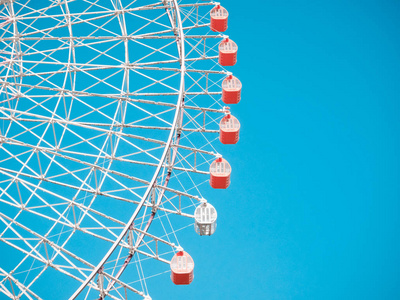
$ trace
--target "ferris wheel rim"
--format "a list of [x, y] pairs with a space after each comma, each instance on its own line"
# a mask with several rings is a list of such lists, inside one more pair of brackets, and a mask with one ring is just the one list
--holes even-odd
[[[172, 141], [179, 119], [182, 104], [184, 100], [184, 91], [185, 69], [185, 44], [184, 46], [185, 37], [183, 32], [182, 23], [179, 6], [177, 0], [172, 0], [173, 6], [176, 12], [177, 30], [179, 39], [179, 43], [177, 40], [177, 46], [180, 59], [180, 85], [177, 104], [176, 105], [174, 117], [168, 139], [165, 145], [163, 154], [151, 180], [140, 202], [136, 207], [135, 211], [118, 237], [108, 251], [86, 279], [73, 294], [68, 300], [74, 300], [87, 286], [99, 272], [127, 233], [143, 206], [155, 184], [168, 154], [171, 148]], [[172, 27], [173, 25], [173, 21], [169, 15]], [[167, 5], [165, 0], [161, 1], [166, 5]], [[167, 12], [170, 8], [166, 8]], [[146, 225], [146, 230], [149, 228]]]
[[[72, 75], [68, 88], [59, 88], [46, 78], [52, 70], [38, 73], [38, 81], [53, 84], [56, 88], [53, 87], [48, 88], [46, 84], [41, 87], [44, 90], [46, 89], [57, 94], [52, 96], [53, 97], [64, 95], [64, 92], [70, 89], [74, 92], [67, 96], [77, 100], [78, 104], [88, 105], [89, 111], [97, 111], [97, 107], [90, 103], [86, 104], [86, 99], [78, 96], [113, 98], [112, 104], [117, 105], [117, 110], [121, 109], [121, 115], [99, 112], [100, 116], [106, 117], [106, 121], [101, 122], [103, 119], [93, 123], [90, 119], [85, 121], [83, 117], [90, 113], [85, 113], [82, 118], [83, 122], [76, 117], [70, 122], [64, 118], [69, 118], [70, 112], [68, 113], [65, 111], [65, 117], [62, 115], [55, 117], [60, 118], [54, 122], [58, 128], [64, 129], [71, 124], [78, 126], [84, 130], [96, 129], [99, 132], [97, 136], [105, 136], [106, 142], [101, 139], [102, 144], [98, 145], [90, 142], [91, 136], [76, 136], [79, 140], [72, 146], [87, 142], [96, 150], [101, 151], [101, 158], [95, 150], [94, 154], [87, 157], [91, 157], [80, 162], [76, 155], [86, 156], [85, 153], [91, 153], [86, 151], [74, 151], [68, 149], [69, 142], [60, 149], [65, 152], [57, 153], [59, 146], [55, 137], [55, 143], [54, 146], [46, 141], [44, 145], [17, 143], [19, 141], [7, 137], [4, 139], [6, 145], [9, 142], [11, 145], [25, 146], [44, 154], [44, 159], [50, 159], [51, 164], [55, 156], [58, 158], [58, 166], [65, 158], [74, 163], [82, 163], [82, 168], [87, 168], [87, 170], [95, 170], [88, 172], [87, 177], [78, 178], [75, 176], [79, 183], [85, 184], [84, 188], [64, 183], [64, 180], [52, 180], [53, 178], [44, 180], [35, 173], [30, 177], [27, 171], [21, 175], [29, 177], [39, 181], [38, 186], [42, 182], [48, 181], [49, 184], [57, 184], [66, 188], [73, 188], [79, 191], [76, 194], [81, 191], [85, 194], [76, 203], [76, 197], [68, 199], [53, 192], [50, 187], [41, 188], [39, 192], [47, 193], [60, 199], [61, 206], [70, 203], [71, 211], [74, 213], [74, 220], [70, 221], [64, 215], [67, 210], [64, 211], [53, 210], [57, 217], [63, 218], [62, 222], [50, 216], [44, 216], [52, 222], [52, 226], [59, 224], [64, 227], [56, 234], [61, 235], [64, 229], [65, 224], [67, 228], [70, 227], [72, 230], [68, 234], [64, 244], [58, 245], [58, 240], [55, 243], [45, 237], [41, 232], [30, 231], [30, 227], [24, 227], [22, 223], [11, 222], [6, 214], [5, 216], [7, 223], [12, 224], [38, 238], [38, 242], [35, 244], [40, 247], [43, 243], [47, 255], [46, 243], [54, 250], [48, 263], [45, 259], [37, 261], [42, 262], [45, 266], [40, 274], [42, 274], [49, 266], [75, 280], [70, 291], [67, 291], [65, 297], [69, 297], [79, 285], [82, 285], [81, 291], [75, 297], [88, 297], [91, 293], [101, 292], [95, 299], [99, 298], [99, 300], [109, 297], [116, 300], [122, 290], [134, 293], [136, 297], [142, 297], [148, 299], [149, 291], [147, 288], [145, 279], [162, 274], [154, 274], [149, 277], [147, 273], [146, 276], [141, 269], [141, 273], [138, 268], [139, 280], [129, 282], [124, 280], [124, 277], [129, 280], [127, 276], [131, 273], [127, 271], [132, 271], [132, 264], [141, 265], [142, 255], [161, 261], [169, 267], [169, 254], [179, 251], [180, 244], [175, 234], [178, 230], [174, 229], [169, 219], [169, 214], [191, 218], [195, 217], [187, 209], [193, 206], [196, 207], [203, 198], [198, 186], [206, 182], [198, 180], [196, 182], [192, 179], [191, 172], [200, 174], [210, 174], [207, 168], [210, 163], [209, 156], [214, 157], [218, 155], [218, 151], [210, 144], [217, 139], [209, 140], [204, 134], [217, 133], [219, 131], [215, 129], [218, 118], [207, 114], [226, 114], [226, 111], [230, 109], [225, 107], [218, 109], [218, 105], [222, 107], [213, 96], [223, 93], [218, 88], [218, 80], [213, 81], [216, 75], [210, 75], [210, 85], [208, 75], [210, 74], [218, 74], [219, 78], [227, 72], [213, 69], [194, 67], [192, 64], [205, 59], [209, 60], [209, 64], [215, 63], [216, 56], [210, 56], [208, 53], [214, 51], [213, 46], [210, 47], [208, 42], [206, 55], [206, 38], [209, 37], [209, 32], [204, 33], [200, 30], [198, 35], [195, 34], [190, 35], [190, 29], [206, 27], [209, 25], [203, 21], [198, 11], [199, 6], [213, 5], [213, 1], [207, 1], [208, 3], [200, 3], [186, 4], [181, 0], [163, 0], [152, 5], [137, 6], [145, 10], [154, 8], [162, 12], [156, 15], [164, 18], [162, 24], [158, 23], [168, 29], [154, 32], [152, 39], [167, 38], [175, 45], [171, 45], [170, 41], [166, 46], [170, 46], [174, 58], [168, 60], [150, 60], [159, 64], [173, 62], [176, 67], [151, 66], [153, 63], [145, 62], [135, 69], [134, 64], [124, 64], [123, 50], [125, 50], [125, 62], [126, 60], [128, 41], [131, 41], [130, 35], [122, 33], [123, 36], [118, 38], [119, 30], [118, 27], [120, 27], [123, 33], [122, 25], [130, 26], [129, 17], [134, 14], [129, 12], [131, 10], [134, 11], [134, 8], [128, 9], [128, 6], [118, 9], [118, 5], [122, 5], [121, 0], [111, 0], [111, 6], [110, 11], [118, 10], [118, 13], [114, 12], [120, 26], [114, 23], [114, 28], [109, 31], [115, 33], [115, 38], [123, 41], [118, 43], [120, 45], [125, 44], [125, 48], [120, 49], [121, 59], [117, 60], [118, 65], [130, 71], [133, 69], [155, 70], [173, 72], [175, 79], [174, 84], [169, 86], [162, 83], [163, 80], [172, 76], [163, 76], [160, 83], [168, 88], [171, 88], [173, 92], [140, 93], [140, 91], [154, 84], [150, 84], [132, 93], [129, 87], [129, 80], [126, 82], [127, 79], [134, 78], [134, 74], [132, 76], [127, 74], [123, 70], [119, 73], [124, 75], [122, 81], [119, 83], [108, 85], [116, 88], [116, 93], [106, 93], [104, 95], [95, 90], [88, 92], [88, 90], [97, 84], [90, 85], [89, 87], [79, 91], [79, 86], [75, 86], [75, 81], [78, 84], [77, 78]], [[92, 256], [85, 259], [85, 254], [78, 251], [76, 254], [65, 249], [66, 244], [73, 235], [78, 231], [100, 239], [99, 241], [107, 241], [109, 243], [100, 248], [100, 252], [94, 260]], [[115, 217], [109, 212], [104, 213], [91, 207], [98, 195], [113, 198], [112, 200], [125, 201], [126, 203], [133, 203], [135, 206], [128, 206], [121, 218]], [[60, 38], [65, 39], [72, 37], [80, 31], [75, 30], [77, 27], [70, 26], [69, 19], [66, 20], [64, 18], [79, 18], [80, 12], [76, 13], [70, 4], [70, 15], [66, 6], [69, 4], [69, 1], [64, 5], [59, 2], [54, 7], [61, 5], [62, 13], [57, 13], [53, 19], [59, 23], [64, 19], [63, 27], [73, 28], [75, 33], [69, 32]], [[65, 73], [64, 79], [68, 74], [75, 74], [72, 70], [81, 71], [100, 81], [101, 76], [89, 75], [89, 71], [102, 69], [102, 64], [89, 64], [93, 62], [90, 60], [87, 64], [79, 61], [74, 63], [71, 70], [69, 69], [69, 62], [67, 63], [67, 70], [57, 69], [57, 74]], [[137, 135], [122, 133], [123, 128], [163, 129], [162, 140], [147, 138], [145, 133]], [[127, 163], [141, 164], [153, 167], [151, 171], [146, 174], [146, 180], [131, 175], [132, 168], [125, 168]], [[129, 120], [128, 123], [125, 123], [125, 118], [130, 103], [133, 103], [131, 107], [136, 107], [150, 116], [131, 123]], [[12, 105], [19, 103], [19, 97], [25, 97], [22, 87], [31, 88], [35, 85], [12, 84], [11, 96], [6, 96], [12, 100], [17, 98], [15, 102], [6, 99]], [[11, 281], [21, 290], [19, 295], [31, 294], [35, 298], [40, 299], [30, 290], [31, 286], [41, 275], [32, 279], [28, 286], [23, 286], [15, 280], [10, 277], [11, 288], [13, 287]], [[64, 257], [65, 254], [77, 261], [71, 262], [65, 257], [67, 264], [61, 266], [64, 269], [61, 269], [51, 264], [57, 256]], [[119, 176], [122, 178], [115, 180], [122, 189], [106, 187], [101, 192], [100, 187], [103, 185], [104, 177], [113, 180]], [[62, 50], [69, 50], [68, 57], [70, 61], [74, 53], [74, 43], [63, 44], [48, 51]], [[144, 125], [135, 125], [135, 123], [154, 117], [169, 126], [157, 126], [159, 124], [155, 123], [156, 126], [146, 126], [147, 123], [144, 122]], [[80, 229], [80, 224], [87, 212], [89, 216], [94, 213], [94, 218], [90, 217], [99, 224], [92, 228], [86, 224]], [[139, 151], [125, 151], [126, 154], [121, 150], [122, 157], [114, 156], [117, 144], [122, 149], [125, 142]], [[137, 96], [168, 96], [168, 102], [158, 102], [136, 98]], [[168, 108], [159, 113], [161, 110], [142, 109], [134, 103], [144, 103], [143, 106], [149, 104], [161, 105]], [[131, 142], [128, 138], [135, 138], [145, 142], [156, 143], [156, 147], [140, 148], [140, 143]], [[154, 163], [144, 159], [142, 161], [140, 155], [138, 160], [131, 160], [130, 156], [142, 153], [147, 155], [153, 159], [157, 159]], [[38, 114], [41, 119], [38, 119], [39, 124], [52, 124], [53, 118], [46, 117], [45, 114]], [[33, 113], [26, 113], [27, 116], [23, 118], [21, 116], [18, 120], [20, 122], [35, 122]], [[143, 251], [142, 245], [144, 248], [150, 239], [155, 241], [155, 253], [149, 248], [149, 251]], [[165, 235], [160, 238], [158, 234], [152, 235], [153, 229], [157, 230], [157, 221], [163, 227], [158, 229], [164, 229]], [[160, 241], [171, 248], [157, 252], [157, 242]], [[40, 97], [45, 97], [46, 93], [41, 93], [36, 98], [34, 93], [32, 99], [28, 96], [34, 105]], [[99, 50], [92, 48], [100, 58], [100, 55], [107, 55], [110, 58], [112, 57], [100, 48]], [[108, 139], [110, 139], [111, 150], [113, 154], [110, 155], [107, 149], [103, 150]], [[210, 98], [208, 102], [198, 102], [193, 100], [197, 97], [201, 98], [202, 96]], [[194, 134], [206, 140], [204, 141], [197, 140], [194, 144], [190, 136]], [[60, 175], [68, 174], [73, 175], [78, 169], [66, 169], [64, 174], [60, 173]], [[78, 222], [75, 219], [74, 206], [83, 216], [82, 219], [80, 215]], [[171, 226], [166, 230], [161, 219], [164, 216]], [[27, 63], [29, 68], [29, 63], [35, 63], [35, 60], [15, 59], [25, 64]], [[204, 40], [204, 52], [196, 47], [200, 44], [197, 40]], [[123, 191], [129, 192], [136, 197], [134, 201], [131, 196], [121, 197]], [[24, 260], [28, 259], [36, 260], [36, 257], [22, 251], [25, 255]], [[101, 39], [114, 40], [114, 34], [101, 36]], [[184, 205], [181, 210], [181, 196], [188, 198], [186, 201], [188, 205]], [[32, 206], [28, 212], [40, 215], [33, 210], [40, 208], [38, 205]], [[97, 159], [102, 158], [103, 167], [96, 167]], [[206, 78], [206, 82], [203, 87], [197, 83], [200, 79]], [[107, 222], [108, 220], [116, 224], [115, 226], [102, 223], [101, 217]], [[96, 234], [94, 230], [100, 229], [105, 231], [104, 235]], [[92, 198], [89, 204], [84, 203], [87, 194]], [[150, 42], [148, 47], [154, 52], [165, 48], [152, 48]], [[20, 49], [14, 46], [23, 56], [25, 55], [25, 48]], [[169, 118], [157, 116], [167, 111]], [[138, 184], [127, 185], [129, 179], [139, 183]], [[27, 181], [28, 187], [25, 189], [30, 190], [31, 185], [33, 188], [36, 186]], [[12, 120], [6, 113], [4, 118], [0, 118], [7, 121]], [[119, 172], [118, 166], [122, 166], [127, 170]], [[77, 40], [78, 46], [85, 46], [82, 41]], [[96, 182], [90, 182], [90, 175], [93, 175]], [[0, 239], [15, 248], [17, 247], [11, 243], [7, 243], [6, 239]], [[90, 24], [99, 29], [103, 29], [101, 24], [100, 27], [96, 24]], [[148, 78], [159, 84], [158, 78]], [[157, 155], [151, 155], [149, 152], [155, 149]], [[190, 176], [182, 184], [181, 177], [185, 180], [184, 176]], [[117, 170], [110, 166], [115, 161]], [[142, 286], [141, 289], [136, 289], [139, 281]], [[62, 62], [55, 61], [54, 65], [62, 65]], [[220, 34], [211, 36], [212, 38], [220, 38]], [[174, 49], [177, 46], [179, 55], [176, 55]], [[85, 23], [84, 19], [78, 21], [77, 24]], [[37, 20], [35, 15], [27, 19]], [[96, 42], [88, 42], [88, 48]], [[26, 270], [21, 270], [22, 272], [30, 272], [32, 268]], [[52, 110], [45, 108], [48, 113], [52, 114]], [[5, 172], [14, 172], [14, 170], [5, 169]], [[79, 272], [80, 276], [75, 276], [73, 272]], [[129, 219], [132, 213], [131, 222], [123, 221]], [[70, 268], [71, 272], [65, 272], [64, 269]], [[6, 295], [11, 295], [8, 290], [4, 291]], [[167, 36], [159, 36], [155, 34], [168, 34]], [[58, 37], [51, 37], [49, 40], [59, 39]], [[95, 177], [98, 170], [101, 177]], [[21, 236], [21, 242], [28, 238]], [[43, 207], [51, 207], [45, 202]], [[32, 8], [36, 14], [37, 11], [34, 5]], [[13, 159], [15, 156], [14, 153], [9, 153]], [[154, 19], [152, 18], [146, 20], [149, 23]], [[47, 28], [59, 28], [53, 25]], [[38, 200], [44, 202], [38, 194]], [[19, 87], [19, 93], [18, 89], [13, 88], [13, 85]], [[178, 82], [180, 78], [180, 86], [178, 91]], [[103, 129], [104, 126], [110, 126], [108, 129]], [[101, 178], [98, 186], [97, 178]], [[107, 238], [108, 233], [111, 234], [111, 238]], [[25, 129], [30, 132], [30, 126]], [[137, 44], [142, 44], [145, 47], [146, 42]], [[106, 136], [113, 136], [112, 140]], [[104, 256], [104, 253], [108, 254], [108, 258]], [[161, 50], [162, 54], [169, 55]], [[128, 61], [133, 58], [129, 55]], [[25, 200], [22, 203], [22, 208], [25, 204]], [[185, 82], [187, 78], [191, 83]], [[140, 192], [135, 192], [140, 187]], [[102, 10], [94, 13], [102, 13]], [[112, 13], [106, 16], [114, 16]], [[10, 274], [13, 274], [18, 266]], [[88, 274], [94, 275], [88, 278]], [[14, 0], [11, 5], [15, 6]], [[173, 234], [172, 238], [167, 235]], [[172, 116], [174, 121], [171, 124]], [[194, 164], [191, 159], [194, 157]], [[96, 159], [94, 164], [91, 161]], [[197, 191], [194, 194], [191, 190]], [[110, 5], [110, 0], [106, 1]], [[192, 19], [192, 24], [188, 20]], [[30, 76], [35, 76], [33, 72]], [[65, 131], [61, 131], [63, 136]], [[198, 159], [196, 164], [196, 154]], [[109, 245], [114, 245], [113, 249]], [[164, 257], [158, 255], [168, 255]], [[137, 23], [133, 22], [134, 27]], [[5, 111], [8, 113], [13, 110]], [[143, 34], [143, 36], [152, 32]], [[139, 72], [139, 75], [145, 76]], [[89, 177], [89, 183], [86, 183]], [[0, 274], [3, 270], [0, 268]], [[169, 17], [168, 21], [165, 16]], [[75, 38], [70, 39], [72, 42]], [[186, 53], [185, 50], [185, 43], [186, 43]], [[92, 67], [92, 69], [84, 67]], [[178, 77], [178, 73], [182, 76]], [[192, 86], [199, 87], [197, 89]], [[190, 157], [190, 161], [186, 159]], [[15, 200], [10, 197], [13, 202]], [[30, 198], [26, 202], [27, 205]], [[83, 201], [81, 205], [79, 201]], [[134, 232], [137, 236], [133, 236]], [[186, 12], [186, 7], [189, 7]], [[193, 52], [195, 55], [190, 55]], [[192, 74], [197, 75], [192, 77]], [[44, 130], [46, 133], [47, 127]], [[122, 273], [126, 270], [123, 276]], [[89, 34], [90, 37], [93, 32]], [[208, 90], [209, 86], [212, 88]], [[90, 23], [90, 19], [87, 22]], [[217, 108], [214, 105], [217, 104]]]

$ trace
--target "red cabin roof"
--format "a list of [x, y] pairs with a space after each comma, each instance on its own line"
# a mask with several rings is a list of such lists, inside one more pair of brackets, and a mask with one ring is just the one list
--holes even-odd
[[228, 38], [224, 39], [219, 45], [219, 51], [222, 53], [236, 53], [238, 49], [238, 47], [236, 43]]
[[220, 19], [224, 20], [228, 18], [229, 13], [228, 12], [225, 8], [220, 5], [216, 5], [211, 11], [210, 13], [210, 17], [214, 19]]
[[222, 86], [223, 90], [228, 91], [240, 91], [242, 87], [242, 85], [239, 79], [232, 75], [228, 75], [223, 81]]
[[174, 284], [179, 285], [183, 285], [190, 284], [193, 280], [194, 275], [193, 274], [194, 266], [194, 262], [191, 256], [187, 252], [183, 251], [178, 251], [174, 256], [171, 261], [170, 265], [171, 269], [171, 278]]

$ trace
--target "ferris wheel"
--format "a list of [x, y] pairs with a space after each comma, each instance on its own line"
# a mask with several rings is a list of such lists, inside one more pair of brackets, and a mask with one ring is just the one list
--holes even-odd
[[241, 83], [226, 67], [236, 65], [238, 46], [224, 33], [227, 29], [228, 11], [214, 1], [166, 0], [159, 1], [137, 0], [0, 0], [0, 290], [0, 296], [12, 299], [60, 299], [56, 282], [61, 282], [68, 299], [151, 299], [146, 283], [147, 278], [170, 272], [174, 284], [190, 284], [193, 279], [195, 259], [184, 248], [189, 241], [178, 242], [179, 231], [192, 227], [200, 236], [213, 234], [216, 229], [217, 211], [200, 193], [203, 185], [218, 189], [226, 189], [230, 183], [231, 165], [220, 155], [239, 140], [240, 122], [231, 114], [229, 105], [240, 102]]

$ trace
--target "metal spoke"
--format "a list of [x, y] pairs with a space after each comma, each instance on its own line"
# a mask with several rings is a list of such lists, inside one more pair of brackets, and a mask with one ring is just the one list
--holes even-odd
[[[0, 260], [0, 294], [11, 299], [47, 299], [46, 291], [41, 290], [50, 274], [65, 285], [64, 297], [88, 299], [148, 299], [146, 279], [167, 272], [173, 254], [181, 249], [177, 233], [194, 225], [194, 208], [204, 201], [199, 187], [208, 182], [210, 165], [219, 155], [214, 143], [218, 138], [220, 119], [231, 110], [221, 102], [221, 82], [230, 73], [218, 64], [218, 45], [224, 34], [210, 31], [209, 12], [216, 3], [212, 1], [166, 0], [158, 1], [136, 0], [48, 0], [47, 5], [35, 0], [0, 0], [0, 241], [11, 260], [5, 264]], [[176, 229], [174, 223], [175, 218], [182, 218], [186, 223]], [[160, 271], [146, 270], [148, 262], [154, 263]], [[75, 246], [81, 243], [85, 251]]]

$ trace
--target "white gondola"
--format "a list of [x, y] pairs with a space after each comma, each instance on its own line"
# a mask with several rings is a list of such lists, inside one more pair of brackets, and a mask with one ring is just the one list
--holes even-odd
[[200, 235], [211, 235], [215, 232], [217, 224], [216, 223], [217, 217], [217, 213], [215, 208], [210, 204], [206, 202], [204, 202], [198, 206], [195, 211], [195, 228], [196, 232]]

